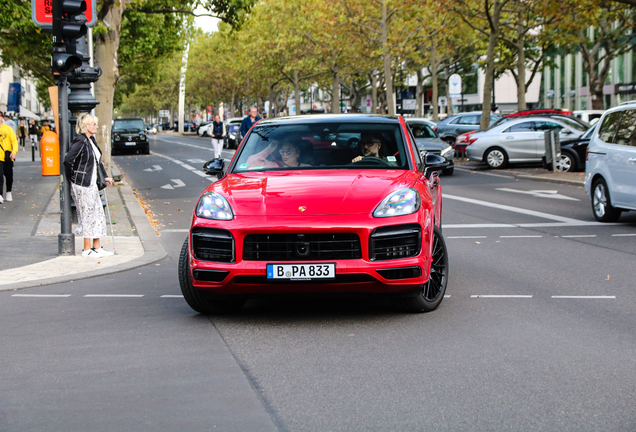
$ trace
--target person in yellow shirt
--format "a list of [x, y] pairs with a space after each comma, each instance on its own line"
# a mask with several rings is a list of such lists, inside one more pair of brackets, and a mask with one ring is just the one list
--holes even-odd
[[[19, 147], [16, 135], [12, 128], [4, 123], [2, 113], [0, 113], [0, 204], [2, 204], [5, 199], [12, 202], [13, 166]], [[4, 186], [4, 180], [5, 176], [7, 181], [7, 191], [4, 199], [2, 193]]]

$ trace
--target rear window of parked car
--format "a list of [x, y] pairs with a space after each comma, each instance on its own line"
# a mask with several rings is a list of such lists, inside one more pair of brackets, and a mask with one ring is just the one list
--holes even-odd
[[616, 134], [615, 139], [616, 144], [632, 146], [636, 146], [636, 110], [627, 110], [624, 111], [619, 123]]
[[465, 125], [479, 125], [481, 116], [479, 115], [466, 115], [468, 116], [463, 116], [458, 119], [460, 120], [456, 123], [458, 124]]

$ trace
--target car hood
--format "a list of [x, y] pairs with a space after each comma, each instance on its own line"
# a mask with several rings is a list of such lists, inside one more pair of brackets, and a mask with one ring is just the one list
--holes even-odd
[[442, 150], [450, 145], [439, 138], [415, 138], [415, 141], [419, 150], [421, 151], [424, 150], [429, 151]]
[[412, 171], [396, 170], [313, 170], [309, 171], [294, 171], [232, 174], [209, 186], [206, 190], [218, 192], [227, 198], [236, 216], [269, 216], [349, 214], [371, 213], [388, 194], [395, 190], [413, 185], [418, 175]]

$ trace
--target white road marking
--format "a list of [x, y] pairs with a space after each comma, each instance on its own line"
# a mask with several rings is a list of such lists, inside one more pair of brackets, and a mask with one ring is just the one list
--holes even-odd
[[71, 296], [71, 294], [13, 294], [12, 297], [21, 297], [40, 298], [66, 298]]
[[161, 188], [166, 189], [172, 189], [181, 187], [185, 187], [185, 183], [182, 180], [178, 179], [172, 179], [170, 180], [176, 184], [174, 186], [170, 184], [165, 185], [161, 186]]
[[202, 164], [207, 162], [206, 160], [198, 159], [188, 159], [186, 160], [190, 163], [197, 164]]
[[636, 232], [635, 234], [612, 234], [612, 236], [617, 237], [623, 237], [632, 236], [636, 236]]
[[615, 296], [573, 296], [564, 295], [560, 296], [551, 296], [551, 298], [560, 299], [614, 299], [617, 297]]
[[91, 298], [139, 298], [144, 297], [144, 295], [130, 294], [86, 294], [88, 295], [84, 295], [84, 297]]
[[[189, 170], [193, 173], [201, 177], [206, 178], [210, 181], [213, 182], [217, 181], [217, 178], [215, 176], [211, 176], [177, 159], [172, 158], [168, 156], [154, 152], [153, 154], [164, 158]], [[169, 189], [174, 189], [174, 187], [181, 187], [179, 186], [165, 185], [160, 188]], [[204, 163], [206, 162], [199, 159], [189, 159], [188, 162], [194, 161], [200, 161]], [[198, 147], [197, 145], [192, 147]], [[191, 163], [197, 163], [193, 162]]]
[[183, 298], [183, 295], [163, 295], [161, 296], [159, 297], [161, 298]]
[[561, 235], [563, 236], [558, 236], [556, 237], [567, 238], [592, 238], [597, 236], [595, 235]]
[[448, 239], [480, 239], [487, 238], [487, 236], [451, 236], [447, 237], [444, 238]]
[[516, 236], [499, 236], [499, 238], [542, 238], [542, 236], [540, 235], [520, 235]]
[[158, 165], [153, 165], [153, 168], [148, 168], [143, 170], [146, 171], [151, 172], [156, 171], [161, 171], [162, 169], [162, 167]]
[[[442, 199], [449, 199], [483, 206], [503, 210], [522, 214], [560, 222], [571, 225], [585, 224], [588, 222], [581, 221], [574, 219], [550, 214], [521, 208], [498, 204], [490, 202], [468, 198], [448, 194], [444, 194]], [[521, 226], [521, 224], [514, 224], [517, 226]]]
[[183, 167], [187, 169], [193, 171], [197, 169], [189, 165], [184, 163], [185, 164], [182, 164]]
[[534, 296], [530, 295], [471, 295], [471, 298], [531, 298]]
[[557, 199], [568, 200], [581, 201], [578, 199], [558, 194], [558, 191], [554, 190], [534, 190], [528, 191], [515, 189], [505, 188], [496, 188], [496, 190], [507, 192], [531, 195], [535, 197]]

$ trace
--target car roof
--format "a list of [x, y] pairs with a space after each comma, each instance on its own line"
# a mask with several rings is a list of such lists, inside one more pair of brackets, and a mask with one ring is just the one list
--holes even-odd
[[116, 118], [112, 120], [115, 121], [122, 121], [139, 120], [144, 120], [141, 118]]
[[372, 114], [314, 114], [310, 115], [301, 115], [285, 117], [280, 117], [262, 120], [258, 123], [259, 125], [268, 124], [310, 124], [333, 123], [366, 123], [375, 124], [379, 123], [390, 124], [395, 124], [399, 122], [399, 116]]

